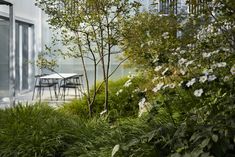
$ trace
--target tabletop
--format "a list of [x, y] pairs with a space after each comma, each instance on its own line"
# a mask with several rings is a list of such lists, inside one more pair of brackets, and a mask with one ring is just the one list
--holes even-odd
[[64, 79], [72, 77], [78, 75], [77, 73], [52, 73], [54, 74], [50, 74], [45, 76], [39, 77], [42, 79]]

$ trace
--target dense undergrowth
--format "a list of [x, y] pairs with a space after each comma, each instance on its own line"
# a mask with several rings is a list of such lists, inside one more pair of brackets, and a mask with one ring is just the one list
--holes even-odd
[[[167, 100], [160, 96], [156, 100], [152, 99], [153, 107], [149, 113], [137, 118], [138, 110], [136, 110], [135, 116], [128, 116], [120, 114], [115, 115], [109, 114], [101, 117], [97, 115], [93, 118], [86, 117], [87, 111], [85, 105], [79, 101], [75, 103], [67, 104], [62, 109], [56, 110], [44, 104], [26, 105], [19, 105], [10, 109], [0, 110], [0, 156], [4, 157], [19, 156], [25, 157], [38, 156], [44, 157], [45, 156], [99, 156], [103, 157], [114, 156], [158, 157], [170, 156], [177, 157], [183, 156], [202, 157], [206, 156], [225, 157], [233, 157], [235, 153], [234, 151], [235, 139], [235, 98], [231, 84], [222, 84], [218, 82], [214, 87], [221, 89], [211, 95], [208, 95], [195, 101], [195, 97], [186, 91], [191, 89], [172, 89]], [[135, 87], [139, 85], [133, 83], [123, 90], [124, 94], [126, 89]], [[191, 108], [184, 103], [186, 99]], [[112, 93], [117, 97], [116, 92]], [[83, 106], [77, 108], [76, 105]], [[118, 80], [116, 84], [120, 84]], [[131, 104], [138, 106], [139, 104]], [[96, 105], [102, 105], [102, 103]]]

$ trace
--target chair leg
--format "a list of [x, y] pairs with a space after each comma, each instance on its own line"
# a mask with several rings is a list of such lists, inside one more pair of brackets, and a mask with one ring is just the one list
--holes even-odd
[[52, 97], [51, 88], [49, 87], [50, 97], [52, 101]]
[[74, 88], [75, 92], [75, 97], [77, 100], [77, 88], [76, 87]]
[[56, 91], [56, 84], [54, 87], [54, 92], [56, 100], [58, 100], [57, 94]]
[[34, 96], [36, 88], [34, 87], [32, 98], [33, 101], [34, 97]]

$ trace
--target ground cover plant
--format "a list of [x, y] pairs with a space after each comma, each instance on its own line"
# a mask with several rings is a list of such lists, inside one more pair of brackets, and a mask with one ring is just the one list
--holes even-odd
[[148, 157], [234, 157], [235, 151], [235, 57], [234, 45], [235, 19], [234, 13], [235, 3], [231, 0], [224, 1], [218, 0], [213, 0], [205, 6], [203, 11], [196, 14], [186, 15], [174, 15], [164, 16], [151, 12], [141, 12], [134, 17], [126, 20], [122, 30], [123, 38], [121, 47], [126, 57], [128, 56], [132, 65], [138, 69], [137, 73], [126, 78], [109, 83], [109, 95], [110, 113], [103, 108], [105, 101], [102, 89], [97, 95], [96, 104], [93, 111], [97, 115], [92, 118], [88, 116], [88, 108], [84, 99], [74, 101], [57, 110], [41, 104], [30, 106], [19, 106], [10, 109], [0, 110], [0, 156], [82, 156], [121, 157], [125, 156]]

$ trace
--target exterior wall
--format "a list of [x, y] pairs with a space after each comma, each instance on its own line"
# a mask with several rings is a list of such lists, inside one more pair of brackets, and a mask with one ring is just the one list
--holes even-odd
[[[33, 85], [35, 71], [34, 64], [35, 60], [35, 56], [42, 50], [42, 17], [41, 19], [42, 14], [40, 9], [35, 6], [35, 0], [4, 0], [13, 4], [14, 16], [16, 22], [14, 27], [15, 29], [15, 40], [14, 44], [15, 52], [14, 56], [15, 62], [14, 64], [17, 70], [15, 71], [16, 79], [19, 74], [23, 77], [15, 80], [16, 84], [15, 86], [19, 85], [17, 94], [19, 94], [23, 92], [27, 92], [28, 90], [32, 89]], [[5, 5], [0, 5], [0, 20], [4, 18], [6, 22], [9, 26], [9, 7]], [[0, 54], [8, 56], [7, 50]], [[8, 32], [2, 32], [5, 36], [9, 36]], [[5, 67], [9, 66], [9, 58], [8, 60], [8, 64], [4, 65]], [[27, 82], [27, 84], [22, 84], [23, 80]], [[1, 28], [5, 28], [1, 24], [0, 25]], [[8, 67], [8, 73], [11, 71]], [[0, 74], [3, 75], [3, 72], [0, 71]], [[5, 73], [6, 76], [10, 74]], [[5, 46], [8, 47], [9, 43]], [[26, 48], [25, 45], [29, 45]], [[27, 60], [27, 63], [23, 62]], [[0, 99], [2, 97], [0, 93]], [[7, 96], [4, 93], [3, 96]], [[5, 80], [1, 80], [2, 82]], [[21, 83], [21, 85], [18, 84]]]

